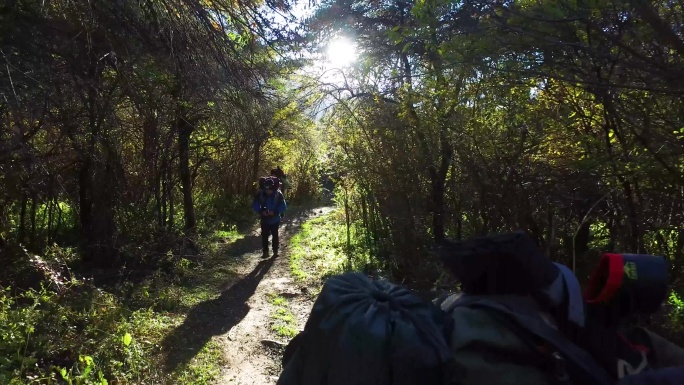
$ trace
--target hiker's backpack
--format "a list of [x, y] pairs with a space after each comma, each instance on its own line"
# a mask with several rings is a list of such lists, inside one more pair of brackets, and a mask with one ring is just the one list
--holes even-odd
[[446, 313], [433, 304], [422, 300], [404, 288], [384, 281], [373, 280], [359, 273], [348, 273], [328, 279], [316, 301], [303, 331], [294, 338], [286, 348], [283, 359], [283, 371], [276, 385], [446, 385], [451, 383], [451, 368], [452, 356], [447, 339], [453, 324]]
[[281, 178], [281, 179], [286, 177], [286, 176], [283, 170], [278, 166], [277, 168], [272, 170], [272, 175], [274, 175], [277, 177]]
[[454, 358], [454, 385], [477, 385], [481, 384], [504, 385], [612, 385], [614, 382], [604, 368], [599, 365], [589, 353], [579, 347], [553, 326], [555, 321], [545, 314], [532, 298], [518, 295], [477, 295], [455, 294], [438, 303], [443, 310], [451, 315], [455, 326], [450, 342]]
[[285, 189], [288, 188], [289, 188], [289, 178], [285, 175], [284, 174], [280, 177], [281, 181], [281, 188]]
[[[662, 258], [636, 255], [613, 255], [598, 266], [603, 266], [596, 280], [596, 288], [584, 299], [575, 274], [564, 265], [551, 262], [526, 232], [516, 232], [458, 241], [446, 240], [435, 250], [461, 284], [464, 295], [441, 304], [442, 309], [451, 314], [457, 326], [451, 339], [458, 385], [493, 384], [572, 384], [605, 385], [612, 384], [625, 375], [651, 369], [647, 336], [643, 333], [624, 334], [619, 319], [630, 313], [653, 310], [662, 300], [666, 292], [666, 267]], [[633, 276], [641, 279], [623, 279], [628, 267]]]
[[267, 180], [272, 180], [274, 185], [274, 190], [278, 190], [280, 187], [280, 180], [278, 177], [272, 176], [263, 176], [259, 178], [259, 190], [263, 190], [265, 186]]
[[424, 302], [402, 287], [385, 282], [371, 280], [359, 273], [332, 277], [326, 284], [316, 302], [304, 329], [286, 348], [283, 358], [283, 371], [277, 385], [359, 384], [380, 385], [390, 384], [515, 385], [612, 385], [616, 380], [588, 352], [582, 349], [553, 326], [553, 321], [546, 317], [532, 298], [515, 295], [470, 295], [456, 294], [434, 301], [442, 311]]

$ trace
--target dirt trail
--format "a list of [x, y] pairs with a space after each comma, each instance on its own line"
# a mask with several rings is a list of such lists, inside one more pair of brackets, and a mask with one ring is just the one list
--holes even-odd
[[[280, 257], [276, 258], [262, 259], [260, 244], [254, 241], [253, 249], [246, 251], [242, 258], [245, 262], [238, 271], [242, 278], [225, 291], [231, 291], [232, 304], [242, 308], [246, 313], [242, 319], [219, 337], [220, 342], [224, 349], [227, 362], [216, 384], [247, 385], [274, 385], [280, 370], [280, 356], [283, 346], [275, 342], [286, 342], [279, 339], [271, 329], [274, 306], [268, 300], [268, 294], [279, 294], [289, 298], [289, 308], [296, 319], [297, 327], [301, 330], [312, 305], [311, 299], [303, 293], [303, 289], [296, 285], [290, 271], [288, 241], [300, 228], [303, 221], [328, 213], [333, 209], [329, 207], [324, 207], [307, 211], [290, 218], [286, 217], [280, 231], [281, 243]], [[258, 229], [253, 235], [258, 239]]]

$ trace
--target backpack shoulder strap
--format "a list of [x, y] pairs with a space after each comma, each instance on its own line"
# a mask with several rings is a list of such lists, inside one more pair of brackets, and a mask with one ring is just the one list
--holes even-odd
[[[519, 310], [525, 306], [506, 306], [503, 301], [497, 299], [493, 296], [473, 296], [463, 295], [447, 306], [445, 310], [450, 313], [458, 307], [478, 308], [483, 310], [495, 317], [508, 326], [521, 337], [536, 347], [535, 339], [546, 342], [555, 351], [552, 355], [548, 356], [551, 362], [556, 368], [556, 384], [570, 383], [569, 378], [564, 380], [562, 371], [568, 371], [573, 379], [577, 378], [581, 380], [580, 384], [603, 385], [609, 385], [613, 383], [607, 372], [595, 362], [591, 355], [567, 339], [563, 334], [546, 323], [539, 314], [528, 308], [526, 312]], [[518, 301], [521, 305], [524, 301]]]

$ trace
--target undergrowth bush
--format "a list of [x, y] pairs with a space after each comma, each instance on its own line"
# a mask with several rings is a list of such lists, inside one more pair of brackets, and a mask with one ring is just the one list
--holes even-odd
[[43, 287], [39, 290], [32, 289], [13, 295], [10, 288], [4, 289], [0, 294], [0, 383], [18, 384], [31, 383], [107, 384], [111, 380], [121, 383], [132, 382], [159, 377], [153, 357], [158, 356], [158, 347], [154, 341], [159, 340], [164, 330], [172, 324], [172, 320], [152, 313], [148, 310], [128, 311], [115, 296], [76, 280], [72, 280], [59, 292], [51, 291]]
[[381, 274], [384, 270], [382, 263], [370, 253], [363, 228], [358, 221], [351, 223], [349, 244], [347, 241], [347, 231], [344, 213], [341, 209], [307, 222], [302, 225], [302, 230], [291, 239], [290, 267], [295, 277], [300, 281], [320, 285], [326, 277], [346, 271], [359, 271], [373, 275]]
[[21, 260], [22, 275], [30, 276], [32, 284], [27, 286], [8, 285], [0, 290], [0, 384], [90, 384], [207, 383], [215, 376], [218, 365], [216, 347], [210, 346], [196, 357], [195, 361], [171, 373], [164, 373], [161, 368], [164, 357], [160, 346], [165, 336], [181, 322], [188, 307], [181, 299], [189, 296], [182, 280], [195, 272], [195, 265], [186, 258], [169, 257], [173, 262], [170, 269], [157, 270], [140, 281], [125, 280], [104, 290], [95, 286], [91, 280], [75, 277], [67, 266], [76, 257], [74, 250], [54, 246], [46, 250], [43, 256], [15, 255], [15, 260]]

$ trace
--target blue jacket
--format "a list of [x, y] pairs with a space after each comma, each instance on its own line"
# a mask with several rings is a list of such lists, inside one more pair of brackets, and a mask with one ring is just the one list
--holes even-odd
[[[256, 194], [251, 208], [261, 217], [261, 223], [274, 224], [281, 222], [281, 216], [285, 211], [287, 207], [284, 197], [280, 190], [278, 190], [268, 197], [263, 190]], [[261, 216], [262, 208], [265, 208], [276, 213], [270, 217], [265, 217]]]

